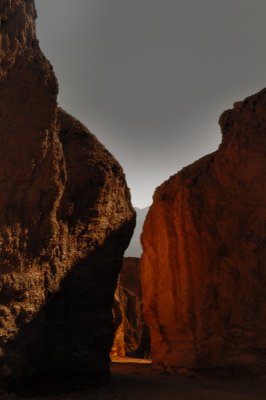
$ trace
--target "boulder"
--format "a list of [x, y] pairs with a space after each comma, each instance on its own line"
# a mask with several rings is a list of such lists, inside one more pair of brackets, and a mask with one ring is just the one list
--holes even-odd
[[173, 176], [155, 191], [152, 206], [145, 221], [142, 242], [144, 251], [142, 257], [142, 281], [144, 308], [144, 314], [151, 331], [152, 354], [153, 362], [167, 369], [226, 367], [231, 366], [253, 368], [265, 365], [266, 359], [266, 270], [265, 266], [266, 252], [266, 88], [260, 92], [234, 105], [234, 108], [223, 113], [220, 119], [223, 139], [219, 149], [215, 152], [202, 158]]
[[35, 32], [36, 13], [33, 0], [2, 0], [0, 8], [0, 35], [1, 55], [0, 78], [0, 156], [1, 160], [0, 177], [0, 385], [14, 388], [39, 386], [43, 389], [47, 385], [61, 382], [64, 389], [76, 383], [105, 380], [109, 372], [109, 355], [114, 333], [112, 310], [117, 279], [122, 263], [123, 254], [130, 240], [134, 227], [135, 212], [132, 208], [124, 174], [119, 164], [97, 139], [83, 125], [57, 106], [57, 82], [51, 66], [40, 50]]

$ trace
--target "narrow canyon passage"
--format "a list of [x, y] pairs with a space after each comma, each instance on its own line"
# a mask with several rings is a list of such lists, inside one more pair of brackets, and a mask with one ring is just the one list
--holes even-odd
[[[86, 399], [115, 400], [119, 399], [246, 400], [265, 399], [266, 387], [266, 268], [266, 89], [235, 103], [232, 109], [225, 111], [220, 118], [222, 141], [219, 148], [173, 175], [156, 189], [151, 208], [138, 211], [133, 207], [126, 174], [119, 162], [83, 124], [59, 107], [58, 84], [53, 68], [40, 49], [35, 26], [37, 14], [34, 0], [1, 0], [0, 5], [0, 266], [0, 400], [23, 400], [7, 393], [29, 394], [41, 393], [43, 400]], [[162, 141], [155, 164], [163, 166], [168, 157], [164, 143], [169, 142], [163, 129], [159, 131]], [[137, 221], [138, 242], [131, 257], [124, 257]], [[129, 146], [125, 151], [134, 155], [133, 171], [137, 166], [145, 142], [141, 139], [138, 152]], [[156, 134], [153, 129], [148, 148], [154, 148]], [[198, 371], [195, 375], [178, 375], [181, 371]], [[112, 67], [107, 62], [108, 76], [113, 80]], [[163, 99], [162, 93], [152, 85], [157, 98]], [[133, 112], [135, 108], [125, 105], [124, 114]], [[93, 109], [87, 109], [82, 116], [94, 114]], [[112, 130], [108, 123], [106, 131], [112, 139]], [[117, 90], [111, 90], [113, 101], [118, 95]], [[189, 119], [196, 116], [189, 107]], [[152, 356], [154, 366], [145, 359]], [[175, 376], [161, 371], [176, 371]], [[125, 84], [131, 74], [124, 74]], [[127, 125], [120, 127], [127, 134]], [[149, 115], [154, 124], [154, 112]], [[144, 357], [133, 360], [125, 357]], [[183, 107], [175, 107], [179, 114]], [[84, 82], [91, 73], [88, 69]], [[255, 375], [260, 369], [264, 375]], [[101, 107], [103, 115], [109, 113]], [[112, 361], [110, 382], [110, 356]]]

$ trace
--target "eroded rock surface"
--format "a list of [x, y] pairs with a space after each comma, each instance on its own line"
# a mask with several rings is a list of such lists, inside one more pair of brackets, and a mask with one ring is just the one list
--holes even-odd
[[18, 384], [27, 380], [32, 384], [49, 380], [70, 382], [66, 377], [96, 379], [109, 373], [109, 354], [113, 337], [112, 311], [113, 297], [124, 251], [128, 244], [134, 227], [134, 211], [131, 206], [129, 193], [121, 167], [113, 157], [83, 125], [57, 107], [57, 82], [51, 66], [40, 50], [35, 33], [35, 22], [36, 14], [33, 0], [2, 0], [0, 7], [0, 50], [1, 54], [0, 77], [0, 260], [0, 382], [2, 386]]
[[140, 259], [136, 257], [124, 257], [123, 262], [123, 266], [121, 271], [117, 288], [115, 295], [114, 317], [116, 329], [116, 333], [111, 355], [114, 360], [117, 357], [124, 357], [147, 358], [150, 356], [150, 339], [148, 327], [143, 318], [143, 311], [140, 270]]
[[153, 204], [146, 219], [142, 240], [144, 251], [142, 258], [142, 278], [144, 298], [144, 313], [150, 327], [152, 344], [152, 356], [154, 363], [169, 368], [221, 367], [230, 365], [251, 367], [265, 365], [266, 343], [266, 270], [265, 266], [266, 254], [266, 89], [236, 104], [233, 109], [223, 113], [220, 119], [223, 137], [222, 143], [217, 151], [197, 161], [169, 179], [155, 191]]

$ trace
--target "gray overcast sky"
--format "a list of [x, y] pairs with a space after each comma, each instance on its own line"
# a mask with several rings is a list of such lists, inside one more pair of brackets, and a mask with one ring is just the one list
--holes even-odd
[[59, 104], [86, 125], [113, 154], [124, 168], [131, 191], [133, 204], [141, 208], [150, 204], [155, 187], [184, 166], [217, 148], [221, 138], [217, 121], [223, 110], [231, 107], [233, 103], [263, 88], [266, 82], [266, 53], [265, 49], [266, 33], [266, 0], [261, 0], [35, 0], [38, 14], [37, 29], [41, 47], [53, 65], [59, 81]]

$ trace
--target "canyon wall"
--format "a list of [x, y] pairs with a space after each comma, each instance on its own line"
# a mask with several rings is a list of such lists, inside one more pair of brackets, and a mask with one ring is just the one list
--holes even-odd
[[143, 308], [141, 284], [140, 263], [140, 258], [134, 257], [124, 257], [123, 262], [123, 266], [119, 278], [118, 284], [115, 295], [114, 316], [116, 331], [113, 347], [112, 346], [111, 358], [114, 360], [121, 357], [146, 358], [150, 358], [150, 339], [148, 327], [143, 318]]
[[162, 184], [155, 192], [152, 206], [145, 221], [142, 242], [144, 250], [142, 257], [142, 279], [144, 299], [144, 313], [151, 331], [152, 351], [153, 363], [169, 369], [222, 367], [229, 366], [244, 366], [252, 368], [265, 365], [266, 343], [266, 270], [265, 266], [266, 252], [266, 88], [260, 92], [240, 102], [234, 104], [234, 108], [223, 113], [220, 119], [222, 134], [222, 143], [217, 151], [204, 157], [181, 171]]
[[114, 333], [112, 314], [113, 297], [124, 251], [128, 245], [135, 223], [135, 214], [130, 202], [130, 196], [122, 169], [118, 163], [97, 139], [79, 122], [59, 108], [56, 101], [58, 88], [53, 69], [40, 50], [35, 32], [36, 11], [33, 0], [2, 0], [0, 8], [0, 156], [1, 160], [0, 175], [0, 384], [2, 388], [23, 386], [23, 382], [29, 385], [63, 381], [65, 385], [76, 382], [105, 379], [109, 372], [109, 355]]

